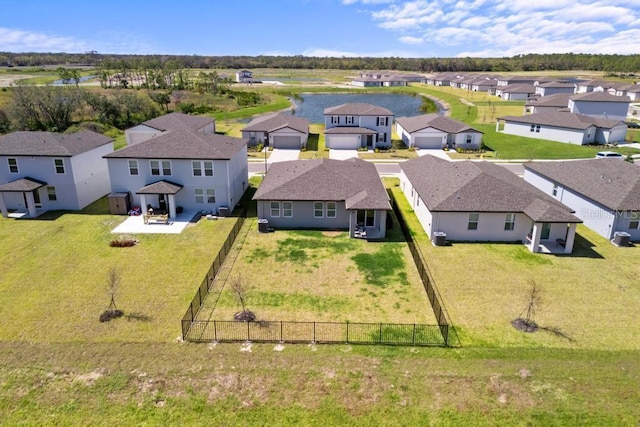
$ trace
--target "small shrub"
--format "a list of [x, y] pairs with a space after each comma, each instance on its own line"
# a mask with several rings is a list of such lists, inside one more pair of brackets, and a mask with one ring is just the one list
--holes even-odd
[[109, 245], [111, 246], [109, 247], [131, 247], [136, 245], [139, 241], [129, 236], [121, 236], [116, 239], [111, 240]]

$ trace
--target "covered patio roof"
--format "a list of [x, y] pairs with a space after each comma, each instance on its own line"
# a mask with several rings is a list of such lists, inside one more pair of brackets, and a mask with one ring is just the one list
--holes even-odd
[[183, 187], [182, 185], [178, 184], [165, 180], [162, 180], [148, 185], [136, 191], [136, 194], [167, 194], [174, 195], [178, 193]]
[[39, 180], [28, 177], [24, 177], [5, 184], [0, 185], [0, 192], [30, 192], [40, 188], [47, 185], [47, 183]]

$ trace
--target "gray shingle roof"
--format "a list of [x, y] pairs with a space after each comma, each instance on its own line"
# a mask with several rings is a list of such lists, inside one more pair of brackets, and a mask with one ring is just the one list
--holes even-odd
[[138, 194], [175, 194], [179, 192], [183, 187], [182, 185], [178, 184], [165, 180], [161, 180], [154, 183], [147, 185], [135, 192]]
[[317, 201], [346, 201], [346, 209], [366, 209], [391, 210], [388, 195], [373, 164], [356, 158], [344, 161], [329, 159], [297, 160], [275, 163], [271, 165], [263, 181], [254, 196], [253, 200]]
[[535, 97], [528, 99], [525, 104], [527, 106], [553, 107], [562, 108], [567, 108], [569, 99], [574, 94], [566, 93], [557, 93], [551, 95]]
[[552, 81], [550, 82], [545, 82], [538, 85], [539, 86], [545, 88], [574, 88], [576, 84], [565, 82]]
[[213, 122], [213, 118], [202, 116], [197, 116], [180, 113], [171, 113], [143, 122], [144, 125], [163, 131], [179, 129], [187, 129], [198, 130]]
[[618, 96], [609, 94], [608, 92], [599, 91], [597, 92], [591, 92], [579, 94], [574, 94], [570, 99], [574, 101], [605, 102], [630, 103], [630, 98], [626, 96]]
[[272, 132], [287, 127], [296, 130], [302, 133], [308, 134], [309, 130], [309, 120], [301, 117], [296, 117], [288, 114], [280, 113], [267, 115], [253, 119], [242, 131]]
[[91, 131], [86, 131], [69, 134], [65, 134], [50, 132], [18, 131], [6, 135], [0, 136], [0, 155], [15, 156], [46, 156], [69, 157], [89, 151], [93, 149], [112, 142], [113, 139]]
[[0, 192], [28, 192], [33, 191], [46, 185], [48, 183], [32, 178], [28, 177], [24, 177], [19, 179], [0, 185]]
[[504, 93], [535, 93], [535, 86], [532, 84], [519, 84], [511, 84], [504, 86], [496, 86], [496, 90], [499, 90]]
[[376, 134], [377, 132], [371, 129], [353, 126], [338, 126], [330, 129], [326, 129], [324, 133], [327, 134]]
[[405, 117], [397, 118], [396, 122], [400, 124], [406, 131], [412, 133], [430, 127], [437, 129], [450, 134], [454, 134], [466, 131], [481, 133], [483, 133], [469, 126], [465, 123], [434, 113], [435, 114], [428, 114], [411, 117]]
[[473, 162], [469, 161], [451, 162], [431, 156], [423, 156], [400, 164], [401, 168], [429, 210], [433, 212], [487, 212], [524, 213], [533, 220], [539, 222], [566, 222], [577, 223], [581, 221], [573, 215], [571, 209], [534, 187], [503, 167], [489, 162]]
[[529, 170], [569, 189], [609, 209], [622, 211], [633, 210], [640, 210], [640, 168], [628, 162], [610, 159], [592, 159], [576, 161], [556, 162], [536, 162], [524, 164], [525, 169]]
[[623, 121], [598, 118], [584, 115], [571, 113], [566, 111], [559, 111], [557, 112], [543, 112], [522, 116], [508, 116], [498, 117], [499, 120], [530, 124], [536, 124], [573, 129], [583, 130], [593, 126], [606, 129], [610, 129], [622, 123]]
[[326, 108], [325, 107], [324, 112], [325, 115], [343, 115], [366, 116], [393, 116], [393, 113], [389, 109], [366, 103], [348, 103]]
[[156, 159], [193, 159], [214, 160], [218, 159], [227, 160], [231, 158], [248, 143], [248, 139], [243, 139], [219, 135], [204, 135], [195, 131], [184, 129], [178, 129], [163, 133], [158, 136], [131, 146], [126, 147], [105, 156], [107, 158], [133, 158]]

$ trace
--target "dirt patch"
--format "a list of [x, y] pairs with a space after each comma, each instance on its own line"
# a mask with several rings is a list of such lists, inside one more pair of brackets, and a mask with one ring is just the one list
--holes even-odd
[[79, 382], [86, 386], [92, 386], [96, 381], [104, 376], [104, 369], [98, 369], [93, 371], [86, 374], [78, 375], [74, 379], [75, 382]]
[[342, 235], [344, 233], [340, 231], [323, 231], [322, 234], [323, 236], [330, 237], [338, 237]]

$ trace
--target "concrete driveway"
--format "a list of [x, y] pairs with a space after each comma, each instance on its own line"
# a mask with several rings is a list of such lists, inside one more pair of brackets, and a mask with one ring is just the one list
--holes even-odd
[[345, 150], [330, 149], [329, 154], [329, 158], [331, 159], [342, 160], [346, 160], [351, 158], [358, 157], [358, 151], [356, 150], [349, 150], [345, 149]]
[[272, 150], [267, 162], [269, 164], [273, 163], [293, 160], [297, 160], [299, 156], [300, 150], [290, 149], [276, 149], [278, 148]]
[[415, 152], [420, 156], [431, 155], [450, 161], [451, 159], [445, 151], [441, 149], [420, 149]]

